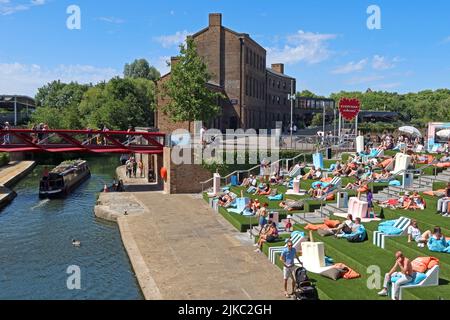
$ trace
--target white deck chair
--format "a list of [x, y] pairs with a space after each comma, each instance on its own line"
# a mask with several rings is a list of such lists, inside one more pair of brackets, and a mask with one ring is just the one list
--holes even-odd
[[383, 249], [385, 249], [385, 238], [388, 237], [395, 237], [402, 236], [406, 235], [408, 226], [411, 224], [411, 219], [404, 217], [400, 217], [395, 223], [393, 226], [403, 231], [400, 234], [396, 235], [387, 235], [379, 231], [374, 231], [373, 234], [373, 244]]
[[[300, 251], [302, 242], [307, 241], [307, 237], [306, 236], [302, 236], [300, 232], [295, 232], [291, 237], [291, 239], [293, 243], [293, 248], [294, 248], [298, 251]], [[268, 255], [268, 259], [274, 264], [276, 264], [276, 254], [278, 253], [282, 253], [283, 251], [287, 246], [286, 244], [285, 246], [271, 247], [269, 247]]]
[[[426, 272], [426, 278], [418, 284], [407, 284], [400, 286], [399, 295], [399, 300], [402, 300], [402, 293], [403, 289], [405, 289], [419, 287], [438, 286], [439, 284], [439, 272], [440, 270], [438, 265], [437, 265], [432, 268]], [[395, 298], [393, 289], [392, 287], [391, 296], [394, 301]]]

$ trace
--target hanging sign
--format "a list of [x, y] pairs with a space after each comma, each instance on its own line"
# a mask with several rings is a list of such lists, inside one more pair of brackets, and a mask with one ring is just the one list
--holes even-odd
[[339, 111], [342, 116], [347, 120], [350, 121], [356, 118], [360, 111], [361, 102], [357, 99], [342, 98], [339, 103]]

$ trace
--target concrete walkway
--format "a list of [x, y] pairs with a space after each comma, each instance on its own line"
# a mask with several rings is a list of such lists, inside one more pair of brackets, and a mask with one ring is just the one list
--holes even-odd
[[9, 188], [11, 188], [30, 172], [31, 172], [35, 165], [35, 162], [31, 161], [22, 161], [18, 162], [12, 162], [8, 165], [0, 168], [0, 210], [7, 205], [16, 197], [16, 193]]
[[25, 175], [29, 173], [35, 166], [35, 161], [20, 161], [18, 162], [12, 162], [8, 165], [0, 168], [0, 185], [10, 188], [16, 183]]
[[134, 197], [145, 207], [145, 211], [137, 215], [123, 216], [118, 219], [124, 243], [146, 299], [189, 300], [205, 299], [210, 300], [223, 300], [236, 299], [240, 300], [259, 299], [266, 300], [283, 299], [282, 272], [268, 261], [265, 255], [253, 252], [254, 248], [247, 235], [238, 232], [221, 216], [213, 212], [199, 196], [183, 195], [165, 195], [160, 192], [133, 192]]

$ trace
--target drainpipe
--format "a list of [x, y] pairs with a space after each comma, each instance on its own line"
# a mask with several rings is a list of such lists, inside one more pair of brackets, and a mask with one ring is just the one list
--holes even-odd
[[239, 112], [239, 118], [240, 124], [239, 124], [242, 128], [241, 123], [242, 125], [242, 115], [243, 93], [242, 95], [243, 88], [242, 83], [243, 85], [243, 65], [242, 67], [243, 61], [243, 54], [244, 38], [242, 37], [239, 38], [240, 42], [240, 93]]

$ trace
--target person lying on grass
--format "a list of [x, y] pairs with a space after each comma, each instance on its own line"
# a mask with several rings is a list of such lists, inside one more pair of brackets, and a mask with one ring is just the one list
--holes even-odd
[[254, 252], [260, 253], [262, 249], [264, 243], [272, 243], [276, 241], [279, 237], [277, 226], [275, 222], [272, 222], [269, 227], [267, 231], [263, 235], [262, 233], [257, 244], [258, 248]]
[[304, 208], [304, 204], [301, 200], [295, 201], [297, 200], [292, 200], [288, 199], [288, 200], [280, 202], [279, 206], [283, 209], [288, 211], [292, 211], [301, 210]]
[[[399, 296], [400, 286], [411, 282], [415, 275], [412, 266], [410, 259], [406, 258], [400, 250], [395, 254], [396, 261], [394, 265], [390, 271], [385, 276], [383, 288], [377, 295], [384, 296], [388, 296], [388, 286], [392, 283], [394, 294], [394, 299], [399, 301]], [[401, 277], [394, 283], [391, 282], [392, 277]]]
[[431, 231], [426, 231], [426, 232], [422, 234], [418, 226], [418, 222], [414, 219], [411, 223], [407, 230], [408, 238], [408, 243], [410, 243], [414, 241], [417, 243], [417, 246], [423, 248], [428, 241], [431, 235], [432, 235]]
[[357, 217], [356, 219], [355, 217], [355, 221], [351, 227], [351, 232], [349, 233], [342, 232], [335, 234], [335, 237], [340, 238], [348, 238], [353, 236], [357, 236], [360, 241], [364, 241], [364, 236], [366, 232], [365, 228], [361, 223], [361, 218]]
[[250, 177], [244, 179], [241, 185], [242, 187], [246, 187], [255, 186], [257, 185], [257, 179], [252, 175], [248, 176]]
[[441, 252], [450, 253], [450, 240], [447, 240], [447, 239], [442, 232], [440, 227], [436, 226], [433, 230], [433, 232], [429, 231], [428, 231], [426, 236], [428, 236], [428, 241], [427, 245], [429, 250], [435, 252]]
[[304, 180], [312, 180], [316, 178], [316, 175], [317, 171], [315, 166], [312, 166], [312, 167], [309, 172], [305, 174], [302, 178]]
[[334, 228], [330, 229], [335, 235], [342, 233], [349, 234], [352, 232], [352, 228], [354, 224], [352, 213], [347, 215], [347, 220], [346, 220], [341, 224], [336, 227], [338, 228]]
[[224, 206], [224, 207], [230, 204], [233, 200], [233, 199], [228, 192], [227, 194], [223, 195], [224, 196], [219, 196], [218, 201], [218, 205], [220, 206]]
[[257, 191], [252, 195], [270, 195], [271, 191], [270, 185], [267, 182], [262, 189], [257, 189]]
[[379, 181], [388, 180], [393, 175], [385, 169], [382, 169], [381, 173], [372, 172], [371, 179], [375, 180], [375, 182]]
[[425, 208], [425, 202], [423, 198], [417, 193], [419, 192], [414, 192], [412, 196], [404, 198], [402, 209], [407, 210], [424, 210]]
[[333, 173], [332, 171], [333, 176], [341, 176], [343, 173], [343, 165], [341, 165], [340, 161], [337, 161], [334, 168]]

